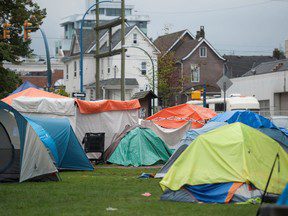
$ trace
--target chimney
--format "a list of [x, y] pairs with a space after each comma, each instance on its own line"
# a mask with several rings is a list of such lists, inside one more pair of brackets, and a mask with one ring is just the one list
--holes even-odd
[[200, 26], [200, 30], [198, 31], [197, 31], [196, 35], [196, 39], [203, 38], [205, 38], [205, 33], [204, 26]]
[[287, 59], [288, 57], [288, 40], [286, 40], [285, 43], [285, 55]]

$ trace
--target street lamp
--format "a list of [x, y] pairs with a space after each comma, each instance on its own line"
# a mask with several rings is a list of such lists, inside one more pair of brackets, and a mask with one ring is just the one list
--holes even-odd
[[111, 3], [111, 0], [107, 0], [103, 1], [97, 2], [90, 6], [87, 10], [83, 16], [81, 21], [80, 34], [80, 39], [79, 37], [80, 43], [80, 91], [82, 94], [83, 90], [83, 26], [85, 19], [86, 15], [88, 14], [90, 10], [98, 4], [103, 3]]
[[[140, 47], [131, 45], [126, 45], [121, 48], [133, 48], [138, 49], [144, 52], [149, 58], [151, 62], [152, 66], [152, 89], [154, 94], [155, 92], [155, 71], [154, 62], [152, 58], [146, 50]], [[155, 101], [153, 97], [152, 101], [153, 111], [153, 115], [155, 112]]]

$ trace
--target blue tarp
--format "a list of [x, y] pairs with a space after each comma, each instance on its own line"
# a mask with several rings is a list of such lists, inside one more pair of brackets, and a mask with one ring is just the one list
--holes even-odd
[[185, 189], [186, 189], [196, 198], [198, 202], [213, 203], [225, 203], [226, 200], [229, 193], [230, 188], [232, 187], [234, 183], [232, 182], [228, 183], [223, 183], [211, 184], [197, 185], [193, 186], [189, 185], [185, 185]]
[[283, 192], [279, 198], [277, 202], [277, 205], [288, 205], [288, 184], [287, 184]]
[[26, 81], [15, 90], [10, 94], [12, 95], [16, 93], [20, 92], [29, 88], [34, 88], [39, 89], [39, 87], [33, 84], [28, 81]]
[[53, 156], [56, 163], [57, 168], [63, 169], [78, 170], [94, 170], [82, 147], [77, 139], [75, 134], [70, 124], [68, 119], [64, 118], [52, 118], [26, 117], [26, 118], [38, 135], [47, 148], [48, 148]]
[[247, 111], [240, 110], [238, 111], [229, 111], [219, 114], [210, 120], [209, 122], [226, 122], [230, 124], [237, 122], [240, 122], [254, 128], [262, 128], [260, 127], [267, 128], [277, 128], [270, 120], [258, 114], [251, 111]]

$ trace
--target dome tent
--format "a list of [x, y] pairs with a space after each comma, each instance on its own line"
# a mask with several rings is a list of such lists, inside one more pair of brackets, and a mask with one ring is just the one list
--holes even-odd
[[28, 121], [17, 111], [5, 103], [0, 102], [0, 178], [0, 182], [9, 182], [33, 180], [41, 181], [46, 180], [58, 180], [57, 169], [54, 164], [54, 160], [36, 132]]
[[118, 145], [114, 149], [113, 153], [109, 154], [112, 155], [108, 158], [108, 162], [115, 164], [126, 166], [143, 166], [154, 165], [158, 163], [164, 163], [168, 160], [171, 155], [171, 151], [159, 137], [150, 129], [138, 127], [131, 127], [131, 130], [129, 131], [126, 130], [126, 134], [121, 140]]
[[[233, 124], [224, 126], [199, 136], [193, 142], [180, 156], [171, 167], [160, 183], [163, 190], [165, 190], [163, 198], [172, 199], [167, 193], [172, 192], [182, 191], [182, 187], [187, 187], [186, 193], [190, 186], [200, 186], [197, 188], [192, 188], [189, 192], [193, 195], [192, 189], [197, 190], [197, 194], [211, 194], [210, 200], [221, 203], [223, 202], [218, 193], [210, 193], [221, 187], [226, 195], [224, 201], [229, 202], [233, 199], [236, 192], [247, 185], [254, 186], [261, 197], [259, 191], [264, 191], [275, 157], [278, 153], [280, 158], [279, 163], [280, 167], [288, 167], [288, 157], [286, 153], [277, 142], [264, 134], [246, 125], [239, 123]], [[279, 172], [273, 172], [267, 192], [279, 195], [286, 184], [288, 173], [287, 169], [278, 169], [278, 163], [275, 169]], [[184, 197], [183, 193], [178, 200]]]

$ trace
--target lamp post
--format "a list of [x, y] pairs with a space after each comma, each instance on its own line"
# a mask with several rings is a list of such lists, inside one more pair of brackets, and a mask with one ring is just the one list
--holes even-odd
[[[152, 58], [146, 50], [142, 48], [137, 46], [128, 45], [126, 46], [121, 47], [124, 48], [133, 48], [138, 49], [144, 52], [149, 58], [151, 62], [152, 66], [152, 89], [154, 94], [155, 92], [155, 71], [154, 62]], [[152, 105], [153, 115], [155, 112], [155, 101], [153, 97], [152, 101]]]
[[86, 16], [92, 8], [93, 8], [97, 5], [101, 3], [110, 3], [111, 1], [112, 0], [108, 1], [110, 0], [104, 0], [106, 1], [102, 1], [95, 3], [89, 7], [83, 16], [81, 21], [80, 32], [80, 38], [79, 36], [80, 44], [80, 91], [82, 94], [83, 90], [83, 26], [85, 19]]

